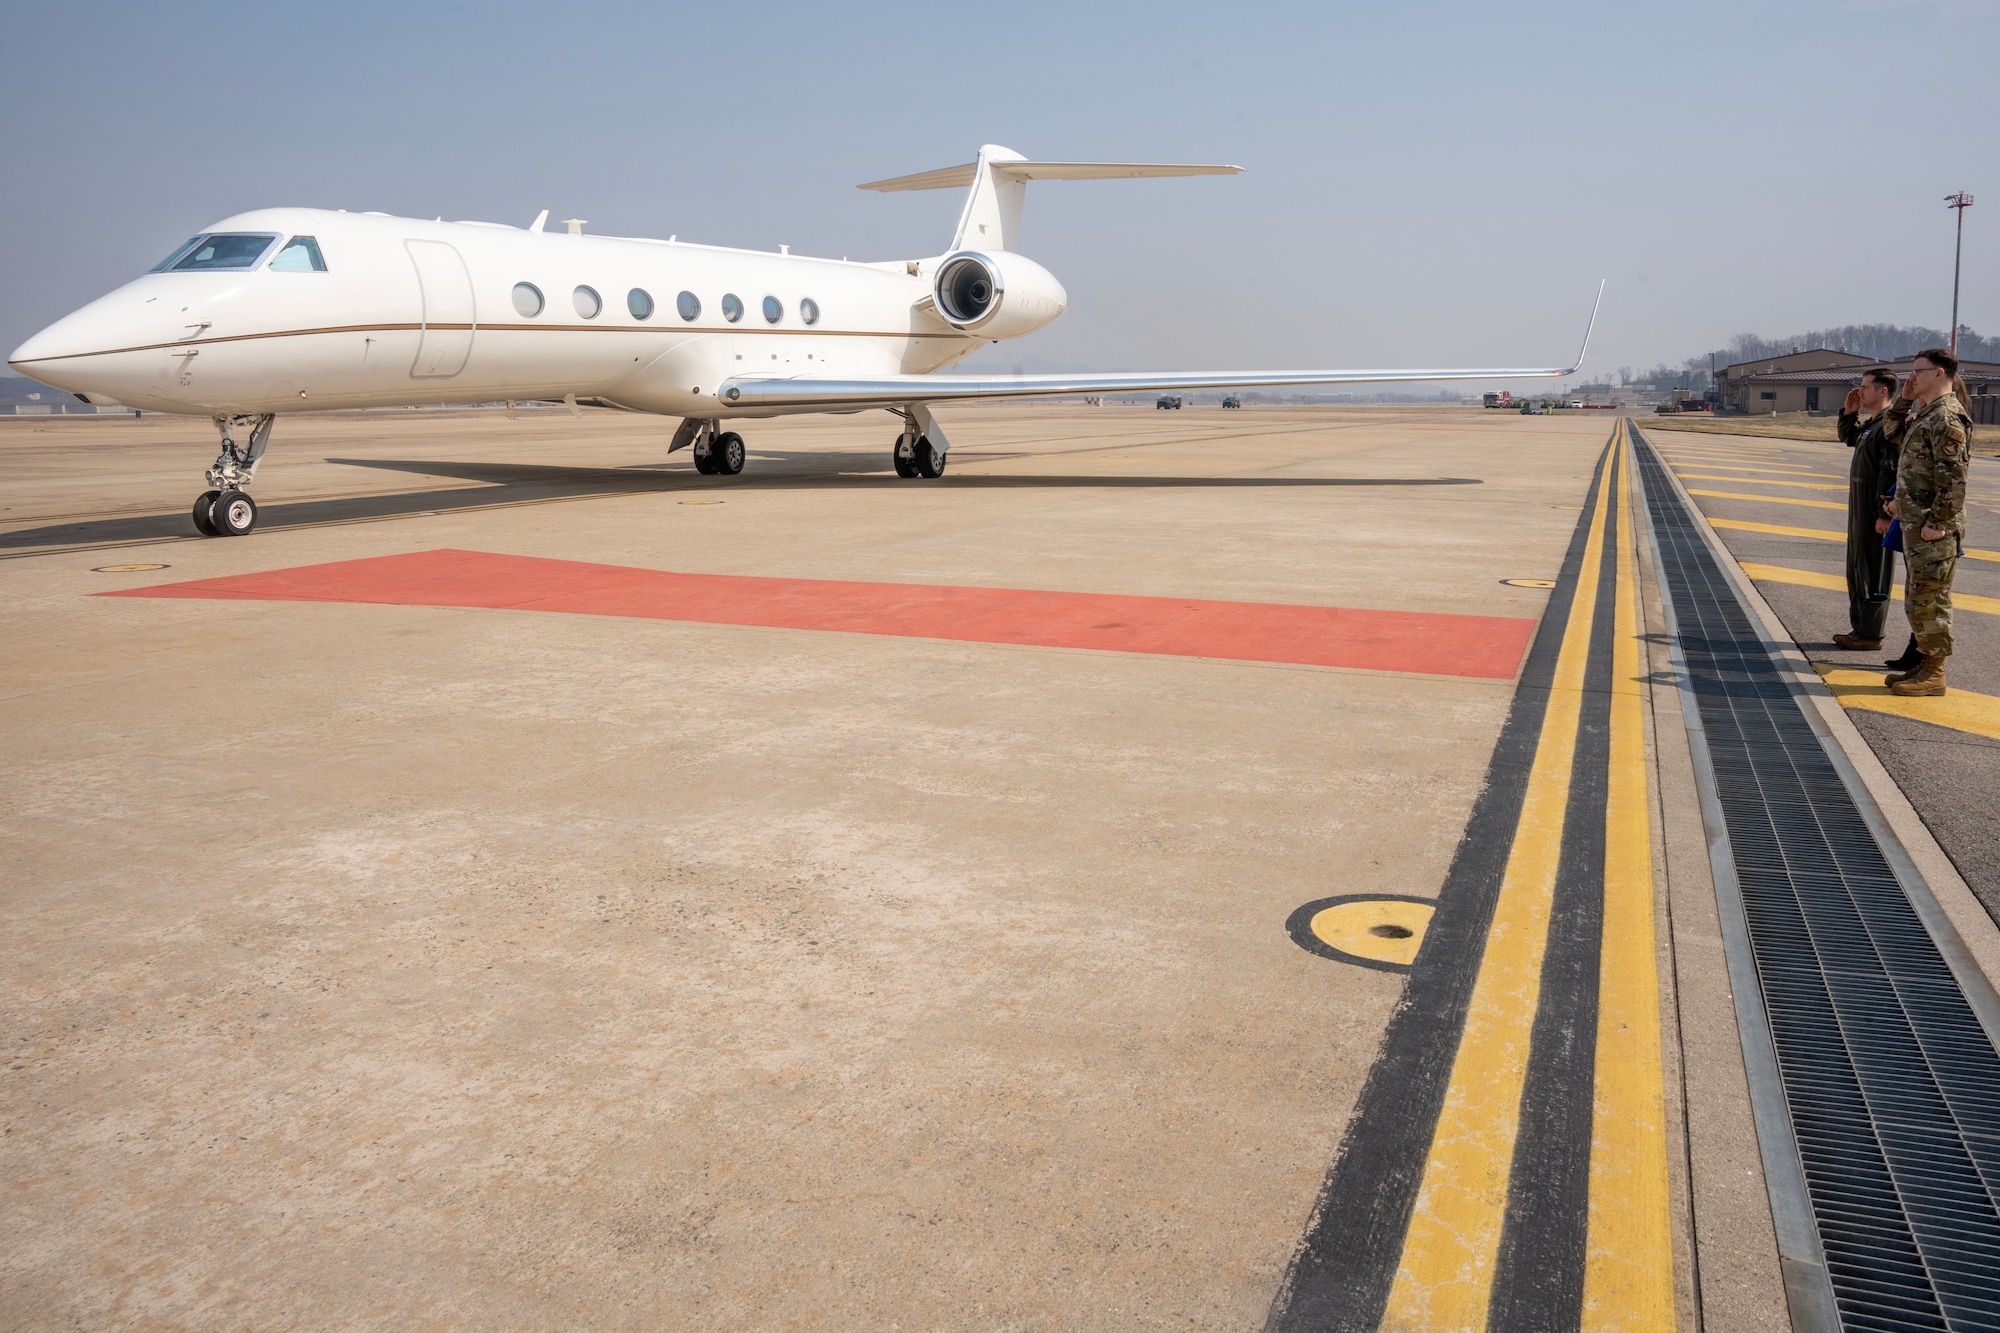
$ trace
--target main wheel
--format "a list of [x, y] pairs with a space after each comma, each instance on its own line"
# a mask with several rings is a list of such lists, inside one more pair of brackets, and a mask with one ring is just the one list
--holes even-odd
[[919, 439], [915, 447], [913, 461], [917, 476], [927, 479], [936, 479], [944, 476], [947, 460], [945, 453], [934, 448], [926, 436]]
[[200, 495], [194, 503], [192, 514], [193, 521], [198, 531], [205, 536], [215, 536], [220, 535], [211, 520], [210, 512], [212, 504], [222, 493], [218, 490], [209, 490]]
[[692, 452], [694, 465], [697, 472], [703, 475], [713, 475], [715, 471], [712, 441], [704, 441], [695, 445]]
[[718, 436], [711, 447], [711, 463], [713, 471], [720, 475], [737, 475], [742, 472], [746, 458], [745, 446], [741, 436], [733, 432], [727, 432]]
[[899, 435], [892, 447], [892, 461], [896, 474], [902, 478], [913, 478], [918, 475], [914, 465], [910, 443], [906, 437]]
[[222, 491], [212, 504], [209, 512], [210, 522], [217, 535], [234, 536], [246, 535], [254, 528], [257, 517], [257, 507], [249, 495], [239, 491]]

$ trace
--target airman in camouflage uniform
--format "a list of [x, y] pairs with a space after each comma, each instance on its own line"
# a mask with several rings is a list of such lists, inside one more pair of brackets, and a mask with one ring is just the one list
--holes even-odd
[[1951, 387], [1957, 359], [1941, 348], [1918, 353], [1900, 400], [1890, 412], [1910, 415], [1897, 470], [1896, 515], [1901, 524], [1907, 572], [1906, 612], [1923, 660], [1916, 670], [1887, 677], [1892, 694], [1908, 696], [1942, 695], [1946, 688], [1943, 663], [1953, 650], [1950, 589], [1963, 544], [1964, 512], [1971, 432], [1970, 419]]

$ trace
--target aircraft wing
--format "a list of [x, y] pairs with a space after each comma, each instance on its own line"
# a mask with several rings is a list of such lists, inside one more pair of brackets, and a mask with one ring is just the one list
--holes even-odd
[[1011, 376], [897, 375], [859, 379], [837, 378], [740, 376], [727, 379], [718, 390], [727, 409], [845, 409], [954, 401], [1167, 391], [1279, 388], [1403, 382], [1562, 377], [1581, 367], [1598, 310], [1595, 303], [1578, 356], [1570, 366], [1539, 368], [1431, 368], [1368, 370], [1184, 372]]

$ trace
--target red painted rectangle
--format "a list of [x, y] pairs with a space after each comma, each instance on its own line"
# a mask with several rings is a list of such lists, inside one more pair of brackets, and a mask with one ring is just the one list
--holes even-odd
[[697, 574], [458, 550], [437, 550], [111, 592], [101, 596], [272, 601], [314, 601], [525, 610], [1355, 668], [1496, 679], [1513, 678], [1536, 624], [1519, 618], [1049, 591]]

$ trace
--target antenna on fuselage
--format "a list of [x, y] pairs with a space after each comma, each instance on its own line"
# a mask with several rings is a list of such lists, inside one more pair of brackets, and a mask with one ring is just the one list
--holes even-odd
[[532, 233], [541, 233], [549, 216], [549, 210], [544, 208], [537, 216], [533, 223], [529, 226], [528, 231]]

